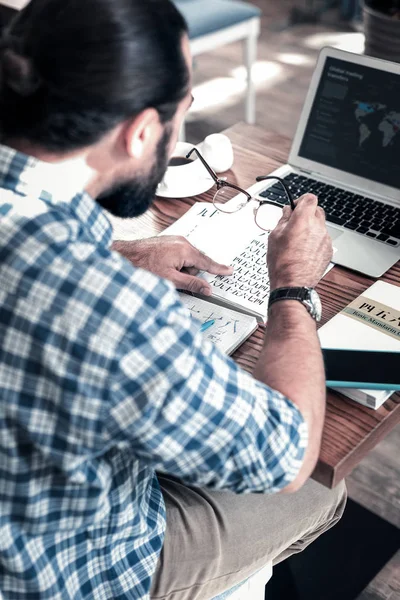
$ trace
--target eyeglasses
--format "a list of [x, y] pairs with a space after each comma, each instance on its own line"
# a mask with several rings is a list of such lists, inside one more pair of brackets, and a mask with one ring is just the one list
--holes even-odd
[[[226, 214], [232, 214], [237, 212], [244, 208], [251, 200], [255, 201], [258, 205], [254, 211], [255, 223], [262, 230], [267, 231], [271, 231], [271, 218], [270, 211], [267, 210], [268, 206], [273, 206], [282, 208], [282, 205], [272, 200], [261, 200], [252, 196], [249, 192], [223, 179], [219, 178], [197, 149], [193, 148], [185, 157], [189, 159], [194, 152], [198, 157], [214, 181], [217, 186], [217, 190], [213, 198], [213, 205], [219, 211]], [[293, 211], [295, 208], [294, 201], [290, 191], [284, 181], [280, 178], [276, 176], [258, 176], [255, 181], [271, 180], [275, 180], [280, 183], [287, 197], [288, 201]]]

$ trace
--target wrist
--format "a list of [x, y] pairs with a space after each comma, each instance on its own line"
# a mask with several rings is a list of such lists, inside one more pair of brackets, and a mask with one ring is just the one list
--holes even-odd
[[317, 283], [309, 278], [305, 277], [292, 277], [294, 278], [286, 277], [282, 277], [284, 278], [270, 279], [270, 288], [271, 292], [279, 288], [307, 287], [311, 288], [315, 288]]
[[268, 309], [268, 313], [270, 316], [278, 313], [278, 312], [289, 317], [292, 315], [297, 318], [298, 315], [302, 315], [307, 316], [307, 311], [303, 305], [297, 300], [287, 299], [271, 304]]
[[268, 310], [267, 328], [271, 331], [277, 331], [281, 332], [282, 336], [287, 338], [293, 335], [297, 336], [302, 334], [306, 337], [312, 332], [316, 332], [316, 322], [310, 315], [305, 307], [299, 302], [295, 300], [284, 300], [286, 301], [277, 302], [271, 305]]
[[293, 287], [278, 288], [270, 292], [269, 300], [268, 304], [269, 308], [276, 303], [281, 302], [295, 301], [302, 305], [313, 319], [318, 322], [321, 320], [322, 312], [322, 307], [320, 298], [317, 292], [313, 288], [301, 286]]

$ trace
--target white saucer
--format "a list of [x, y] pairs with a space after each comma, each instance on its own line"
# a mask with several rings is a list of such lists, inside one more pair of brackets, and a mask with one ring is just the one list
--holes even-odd
[[173, 187], [167, 187], [162, 181], [157, 188], [156, 195], [160, 197], [171, 198], [180, 198], [196, 196], [205, 192], [212, 188], [215, 183], [213, 179], [209, 176], [205, 176], [204, 178], [198, 179], [191, 181], [187, 181], [179, 186]]

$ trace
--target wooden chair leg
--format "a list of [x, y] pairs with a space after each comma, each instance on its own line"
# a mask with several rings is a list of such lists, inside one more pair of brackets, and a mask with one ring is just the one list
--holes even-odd
[[249, 124], [254, 124], [256, 119], [256, 109], [255, 88], [252, 74], [252, 70], [257, 58], [257, 49], [258, 35], [251, 33], [244, 41], [245, 64], [247, 73], [247, 85], [245, 109], [245, 121]]
[[185, 120], [183, 120], [180, 128], [179, 135], [179, 141], [184, 142], [186, 141], [186, 125]]

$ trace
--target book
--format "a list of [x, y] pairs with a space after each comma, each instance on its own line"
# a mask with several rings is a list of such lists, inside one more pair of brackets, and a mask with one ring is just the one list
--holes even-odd
[[387, 401], [394, 392], [390, 390], [375, 390], [365, 389], [343, 388], [338, 388], [334, 387], [330, 388], [340, 393], [350, 399], [358, 403], [373, 409], [375, 410], [379, 408]]
[[[360, 350], [400, 351], [400, 287], [381, 281], [377, 281], [323, 326], [318, 332], [322, 348], [336, 348]], [[386, 390], [361, 390], [345, 388], [333, 388], [342, 394], [360, 403], [375, 409], [380, 407], [394, 392]]]
[[203, 334], [208, 340], [212, 342], [223, 352], [227, 354], [231, 354], [256, 330], [258, 325], [256, 318], [236, 311], [214, 305], [200, 298], [184, 293], [178, 293], [182, 302], [190, 312], [192, 318], [198, 321], [200, 331], [202, 324], [212, 323], [212, 326], [206, 329]]
[[[256, 224], [254, 218], [254, 208], [250, 203], [239, 211], [231, 214], [225, 214], [219, 211], [211, 203], [196, 203], [178, 220], [159, 235], [182, 235], [196, 247], [214, 260], [234, 267], [233, 276], [218, 276], [203, 272], [198, 274], [210, 284], [213, 296], [207, 297], [207, 301], [256, 317], [258, 322], [266, 324], [270, 289], [267, 265], [267, 249], [269, 233], [260, 229]], [[270, 206], [271, 229], [274, 228], [281, 214], [281, 208]], [[326, 272], [333, 268], [331, 263]]]

